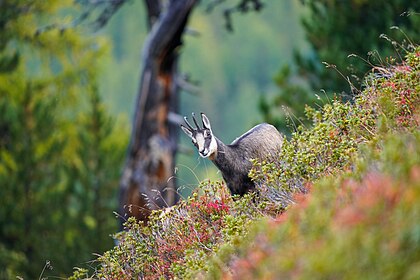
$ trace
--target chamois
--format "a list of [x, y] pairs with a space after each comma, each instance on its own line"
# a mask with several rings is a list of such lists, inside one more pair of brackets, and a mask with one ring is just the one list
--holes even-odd
[[201, 113], [203, 128], [200, 128], [193, 112], [192, 116], [196, 129], [188, 122], [187, 117], [184, 117], [186, 126], [181, 125], [181, 129], [192, 139], [192, 142], [198, 150], [201, 157], [210, 159], [221, 172], [224, 179], [232, 195], [238, 195], [242, 196], [246, 193], [255, 189], [255, 185], [249, 177], [248, 174], [252, 166], [251, 159], [258, 159], [266, 160], [274, 157], [281, 147], [283, 141], [283, 137], [274, 126], [264, 123], [257, 125], [236, 139], [229, 145], [225, 144], [217, 138], [213, 134], [209, 120], [205, 114]]

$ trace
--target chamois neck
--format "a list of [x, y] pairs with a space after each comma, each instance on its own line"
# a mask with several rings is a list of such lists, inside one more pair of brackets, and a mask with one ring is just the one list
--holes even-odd
[[235, 157], [232, 154], [232, 149], [227, 145], [217, 138], [216, 137], [217, 147], [217, 152], [214, 153], [210, 158], [217, 167], [223, 172], [230, 170], [232, 166], [234, 166], [231, 161], [234, 161]]

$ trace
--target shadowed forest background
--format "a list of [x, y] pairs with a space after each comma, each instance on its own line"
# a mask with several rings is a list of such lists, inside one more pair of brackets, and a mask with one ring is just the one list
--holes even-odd
[[[104, 27], [96, 30], [94, 18], [74, 22], [87, 8], [89, 1], [11, 1], [0, 1], [0, 279], [14, 279], [16, 275], [30, 280], [39, 276], [68, 276], [75, 266], [89, 266], [89, 262], [113, 246], [112, 235], [119, 230], [116, 214], [118, 207], [118, 189], [129, 140], [132, 116], [142, 68], [142, 49], [148, 32], [143, 1], [128, 1], [112, 16]], [[195, 7], [188, 22], [188, 31], [184, 34], [179, 63], [180, 72], [194, 87], [194, 91], [180, 93], [180, 116], [203, 112], [211, 119], [214, 133], [227, 144], [254, 125], [263, 121], [275, 124], [280, 131], [289, 136], [302, 120], [304, 104], [320, 105], [333, 95], [349, 100], [362, 85], [361, 81], [371, 65], [392, 54], [398, 56], [402, 49], [393, 43], [409, 39], [418, 42], [420, 21], [418, 16], [410, 15], [410, 11], [420, 11], [420, 5], [409, 1], [374, 1], [344, 1], [339, 6], [325, 1], [291, 1], [265, 1], [262, 10], [231, 14], [233, 32], [227, 29], [222, 5], [207, 13], [206, 0]], [[200, 158], [186, 137], [181, 135], [174, 176], [181, 196], [186, 197], [204, 179], [220, 180], [221, 176], [211, 162]], [[227, 6], [241, 2], [232, 0]], [[398, 26], [404, 33], [400, 32], [391, 26]], [[321, 63], [328, 62], [329, 69]]]

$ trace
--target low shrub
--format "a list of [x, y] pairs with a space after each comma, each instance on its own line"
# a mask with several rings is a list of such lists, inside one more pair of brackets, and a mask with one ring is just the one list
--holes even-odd
[[[276, 162], [259, 162], [255, 160], [250, 176], [259, 187], [259, 193], [232, 198], [222, 182], [202, 182], [188, 199], [169, 209], [154, 212], [147, 225], [128, 219], [125, 231], [114, 236], [120, 243], [98, 258], [97, 270], [92, 278], [108, 279], [229, 278], [237, 279], [318, 278], [376, 278], [383, 275], [393, 278], [413, 279], [419, 276], [420, 242], [418, 222], [420, 210], [420, 160], [419, 135], [420, 47], [408, 53], [404, 62], [384, 67], [375, 67], [365, 81], [365, 87], [353, 101], [344, 103], [337, 99], [331, 100], [319, 110], [307, 107], [306, 114], [312, 122], [312, 127], [299, 127], [284, 144]], [[72, 279], [87, 278], [84, 269], [77, 269]]]
[[[391, 134], [380, 141], [382, 149], [378, 149], [369, 155], [359, 155], [369, 162], [365, 171], [354, 178], [351, 172], [339, 177], [327, 177], [314, 184], [309, 194], [297, 197], [297, 203], [286, 212], [275, 218], [263, 218], [253, 224], [246, 239], [237, 247], [233, 247], [229, 255], [218, 261], [224, 263], [225, 267], [213, 266], [212, 276], [233, 279], [375, 279], [382, 277], [389, 279], [418, 279], [420, 275], [419, 265], [420, 257], [420, 187], [420, 133], [417, 131], [412, 134]], [[397, 148], [404, 160], [394, 157]], [[212, 259], [220, 258], [217, 254]]]

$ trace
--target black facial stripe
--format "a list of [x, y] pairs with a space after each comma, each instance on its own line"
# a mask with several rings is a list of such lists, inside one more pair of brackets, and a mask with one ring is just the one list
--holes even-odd
[[205, 147], [208, 148], [210, 147], [211, 139], [211, 137], [206, 137], [205, 140]]

